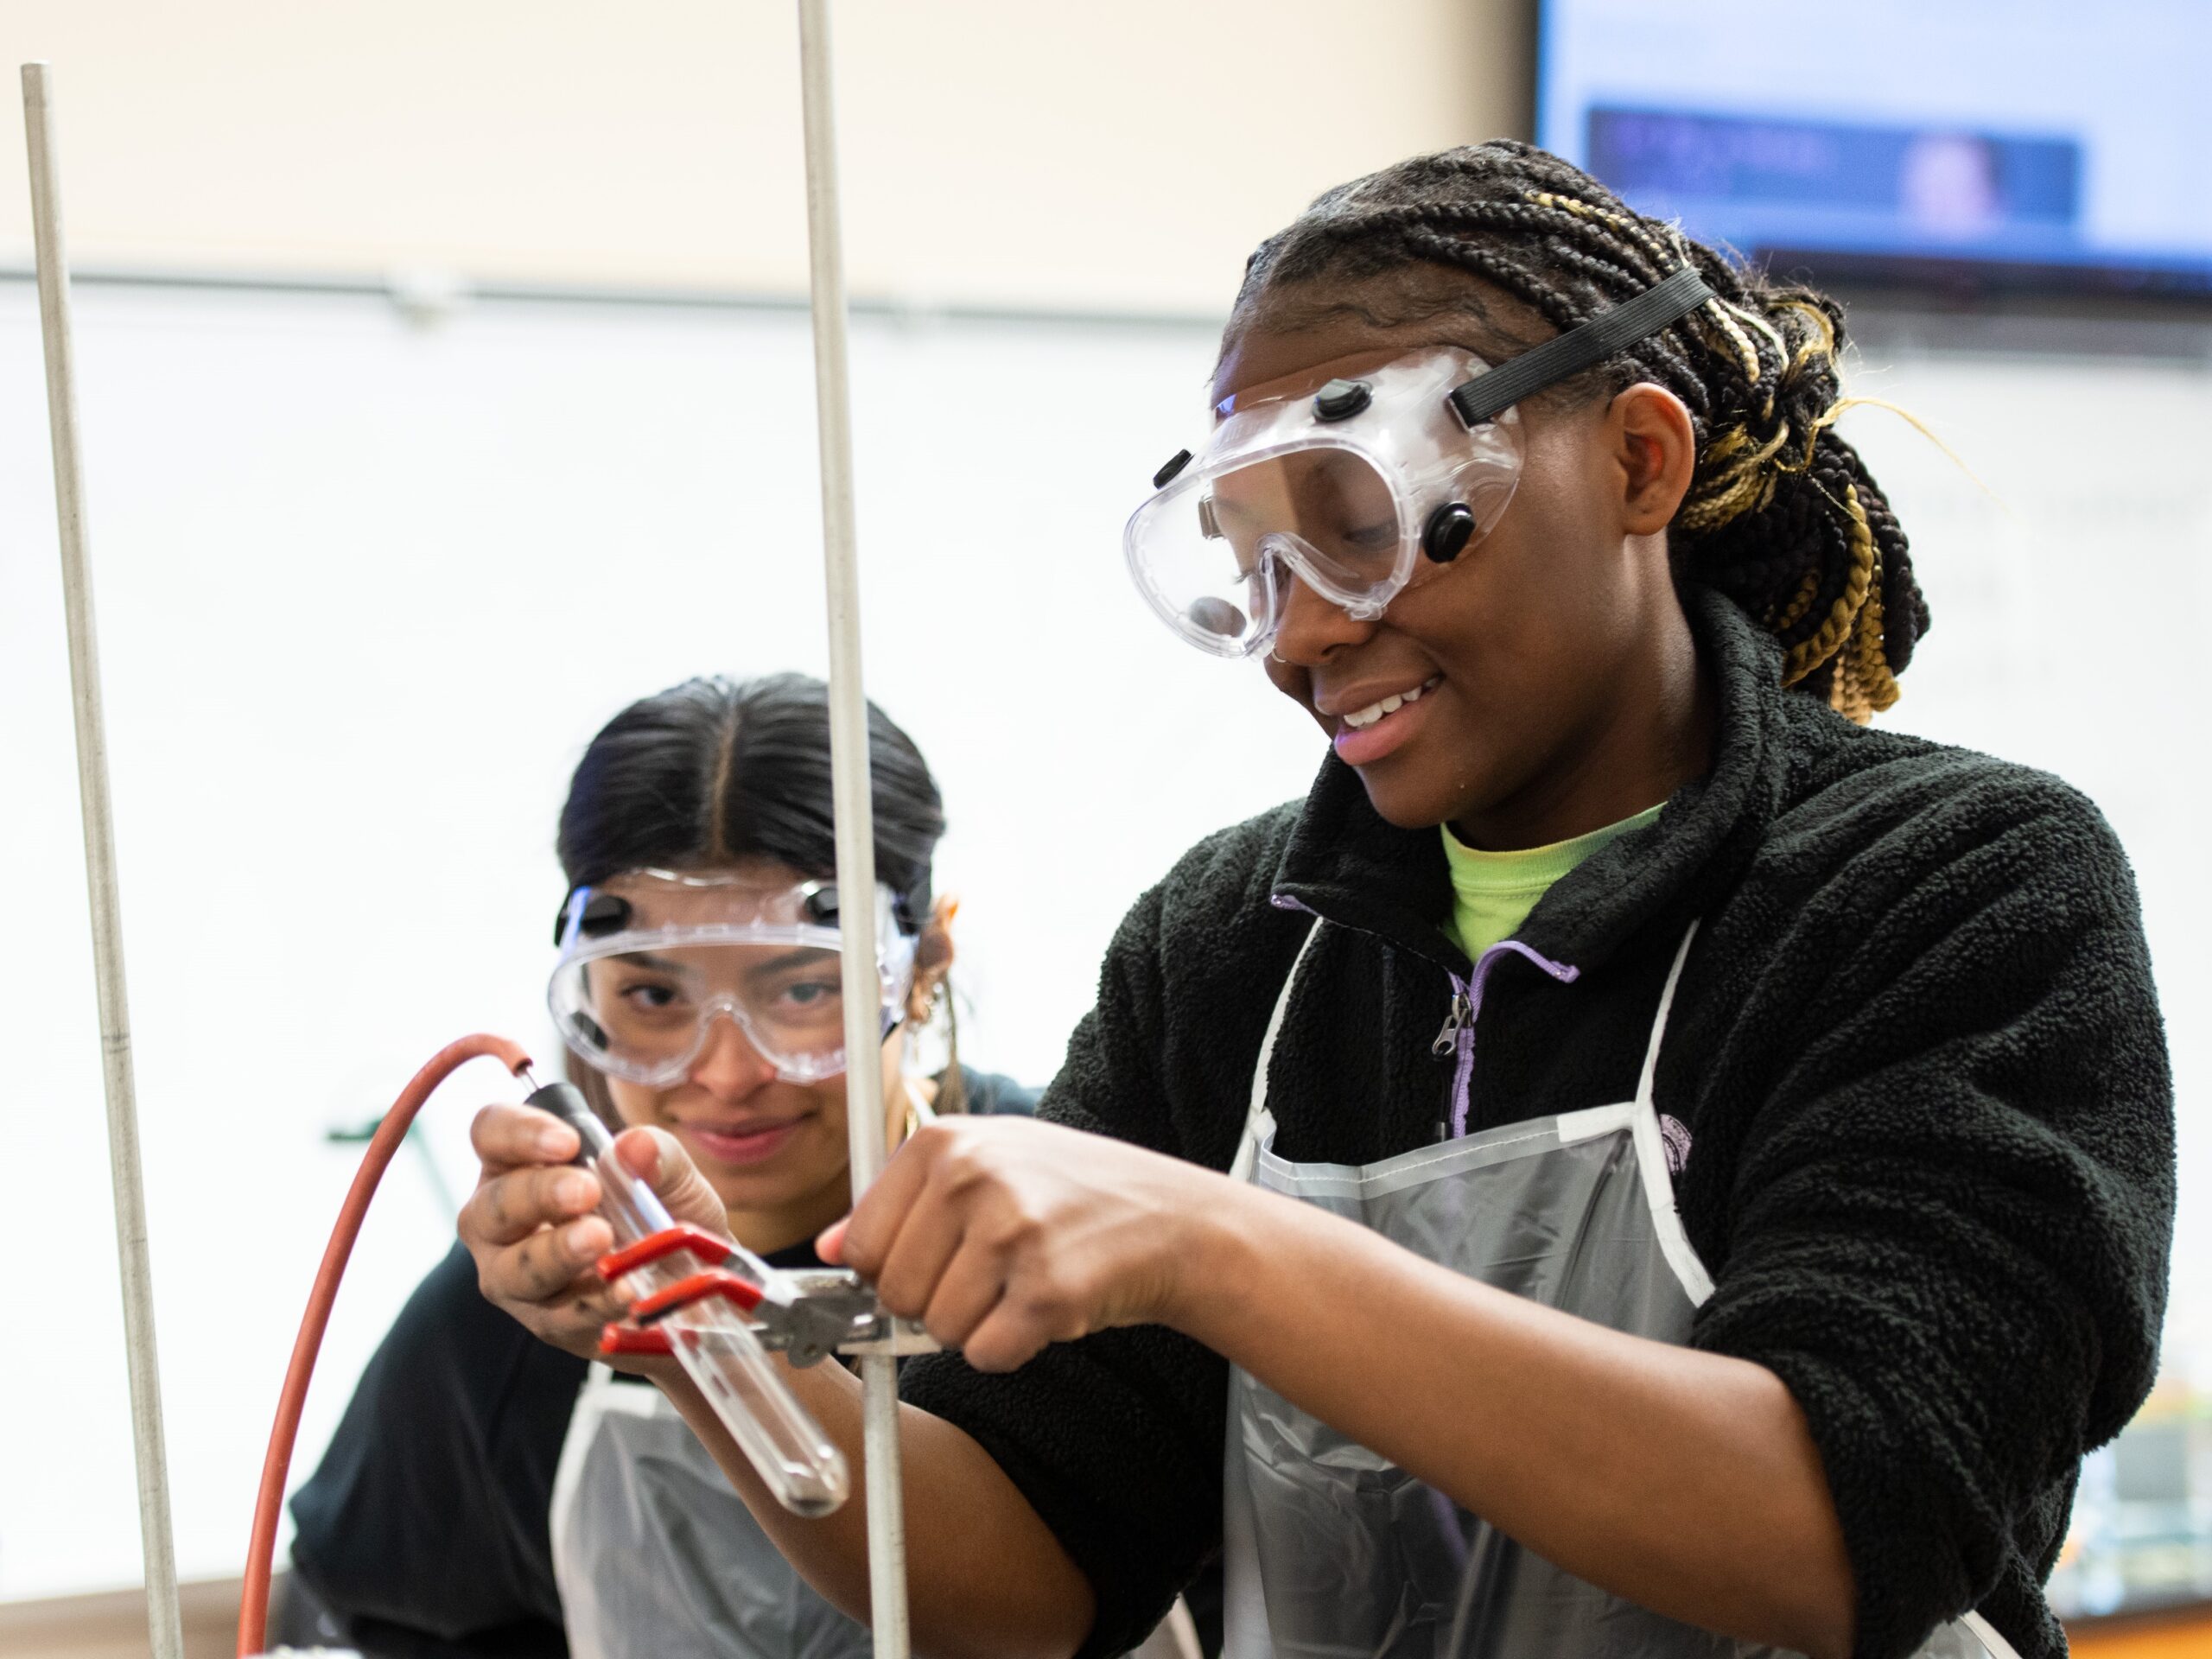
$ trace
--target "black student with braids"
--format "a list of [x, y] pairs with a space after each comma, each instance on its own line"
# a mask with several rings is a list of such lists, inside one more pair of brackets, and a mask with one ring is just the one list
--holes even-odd
[[[1669, 529], [1675, 573], [1724, 592], [1778, 638], [1785, 649], [1783, 683], [1803, 685], [1860, 721], [1897, 701], [1897, 682], [1929, 620], [1902, 530], [1854, 449], [1835, 433], [1843, 317], [1834, 301], [1808, 288], [1777, 283], [1631, 212], [1558, 157], [1525, 145], [1498, 143], [1429, 156], [1329, 193], [1251, 257], [1230, 333], [1265, 306], [1318, 317], [1342, 302], [1312, 294], [1322, 278], [1366, 280], [1428, 268], [1460, 269], [1524, 306], [1545, 327], [1563, 332], [1630, 298], [1687, 264], [1697, 267], [1717, 298], [1678, 326], [1637, 343], [1550, 395], [1578, 404], [1645, 380], [1670, 391], [1689, 410], [1697, 458], [1691, 484]], [[1389, 315], [1415, 322], [1440, 307], [1467, 313], [1452, 336], [1514, 355], [1536, 340], [1451, 286], [1417, 282]]]
[[[2131, 874], [2095, 808], [2051, 778], [1872, 728], [1928, 623], [1902, 531], [1864, 465], [1835, 432], [1841, 316], [1826, 298], [1749, 273], [1528, 146], [1499, 143], [1414, 160], [1328, 194], [1250, 260], [1213, 382], [1225, 433], [1249, 408], [1351, 419], [1396, 366], [1459, 351], [1505, 365], [1627, 306], [1675, 309], [1580, 375], [1520, 393], [1514, 493], [1480, 533], [1439, 541], [1380, 605], [1324, 598], [1294, 535], [1237, 544], [1249, 588], [1190, 611], [1185, 637], [1236, 629], [1272, 605], [1267, 672], [1332, 740], [1310, 797], [1202, 842], [1128, 915], [1038, 1122], [932, 1126], [824, 1244], [963, 1353], [917, 1362], [904, 1377], [914, 1625], [924, 1653], [1109, 1656], [1131, 1644], [1209, 1556], [1228, 1563], [1228, 1653], [1480, 1656], [2056, 1656], [2064, 1641], [2043, 1599], [2082, 1453], [2126, 1422], [2153, 1376], [2173, 1201], [2171, 1084]], [[679, 1380], [664, 1382], [794, 1562], [835, 1601], [865, 1605], [860, 1516], [800, 1523], [778, 1513]], [[556, 1341], [573, 1256], [546, 1234], [479, 1259], [490, 1291]], [[799, 1385], [835, 1434], [856, 1446], [856, 1402], [841, 1377], [810, 1373]], [[1204, 536], [1234, 543], [1232, 475], [1199, 462]], [[514, 1160], [543, 1123], [516, 1113], [480, 1126], [487, 1161]], [[677, 1208], [711, 1216], [688, 1168], [635, 1147]]]

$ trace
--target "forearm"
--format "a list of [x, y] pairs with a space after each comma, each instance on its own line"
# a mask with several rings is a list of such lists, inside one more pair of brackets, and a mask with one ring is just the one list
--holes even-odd
[[[1090, 1631], [1095, 1611], [1089, 1583], [1009, 1478], [975, 1440], [954, 1425], [912, 1407], [903, 1407], [901, 1443], [911, 1623], [915, 1649], [931, 1659], [1056, 1659], [1073, 1652]], [[856, 1620], [868, 1621], [870, 1600], [862, 1468], [861, 1382], [836, 1364], [785, 1371], [802, 1402], [844, 1453], [855, 1471], [855, 1495], [840, 1510], [817, 1521], [797, 1517], [776, 1503], [698, 1389], [672, 1368], [656, 1377], [783, 1554], [819, 1593]]]
[[1168, 1321], [1238, 1364], [1287, 1399], [1414, 1474], [1554, 1563], [1630, 1600], [1691, 1624], [1823, 1656], [1849, 1651], [1853, 1599], [1850, 1567], [1818, 1454], [1795, 1401], [1774, 1374], [1748, 1363], [1620, 1333], [1495, 1289], [1425, 1261], [1353, 1224], [1294, 1201], [1227, 1182], [1194, 1222], [1193, 1268]]

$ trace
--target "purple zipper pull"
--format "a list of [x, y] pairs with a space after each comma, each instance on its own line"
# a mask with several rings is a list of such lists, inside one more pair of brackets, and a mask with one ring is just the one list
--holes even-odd
[[1552, 961], [1516, 939], [1506, 939], [1486, 949], [1475, 962], [1469, 981], [1464, 982], [1455, 975], [1452, 976], [1454, 995], [1452, 1009], [1431, 1050], [1440, 1058], [1456, 1048], [1458, 1056], [1452, 1092], [1452, 1134], [1454, 1139], [1465, 1135], [1471, 1108], [1470, 1095], [1475, 1041], [1475, 1027], [1487, 981], [1497, 961], [1508, 953], [1521, 956], [1560, 983], [1571, 983], [1580, 977], [1580, 969], [1573, 965]]

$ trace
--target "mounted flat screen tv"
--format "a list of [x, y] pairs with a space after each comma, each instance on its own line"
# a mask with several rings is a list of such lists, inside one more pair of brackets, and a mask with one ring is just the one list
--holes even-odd
[[1803, 271], [1822, 285], [1908, 285], [1999, 293], [2158, 295], [2212, 298], [2212, 0], [1859, 0], [1815, 8], [1737, 0], [1541, 0], [1537, 67], [1537, 139], [1599, 177], [1633, 205], [1784, 272]]

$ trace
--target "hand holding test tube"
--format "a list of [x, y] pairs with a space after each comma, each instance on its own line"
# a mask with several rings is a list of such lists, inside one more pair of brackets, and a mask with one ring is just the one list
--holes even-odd
[[[837, 1510], [849, 1495], [849, 1473], [845, 1458], [793, 1395], [778, 1367], [738, 1308], [712, 1298], [680, 1306], [660, 1322], [674, 1354], [780, 1503], [801, 1516], [821, 1516]], [[601, 1184], [601, 1212], [611, 1225], [618, 1250], [673, 1227], [674, 1220], [652, 1188], [626, 1168], [613, 1152], [613, 1138], [578, 1090], [563, 1082], [538, 1088], [524, 1103], [558, 1116], [576, 1130], [582, 1145], [576, 1164], [589, 1170]], [[632, 1303], [686, 1278], [685, 1268], [665, 1257], [637, 1267], [622, 1279], [622, 1294]], [[728, 1247], [768, 1300], [789, 1300], [782, 1274], [734, 1243]]]

